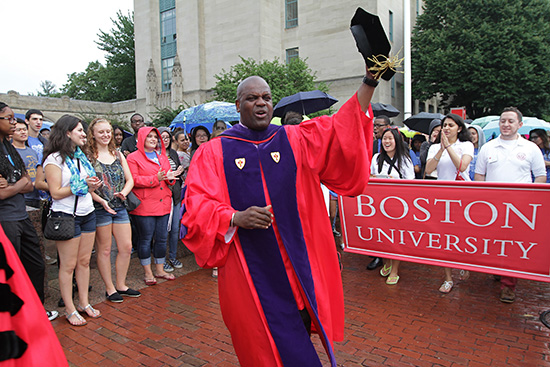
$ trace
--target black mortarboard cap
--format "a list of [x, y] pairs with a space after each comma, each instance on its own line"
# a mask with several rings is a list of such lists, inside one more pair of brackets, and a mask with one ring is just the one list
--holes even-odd
[[[380, 55], [388, 57], [391, 49], [391, 45], [387, 38], [383, 27], [378, 16], [369, 13], [359, 7], [356, 12], [351, 21], [351, 30], [356, 42], [358, 50], [364, 58], [366, 63], [369, 68], [373, 67], [375, 63], [367, 59]], [[381, 76], [384, 80], [390, 80], [396, 72], [388, 68]]]

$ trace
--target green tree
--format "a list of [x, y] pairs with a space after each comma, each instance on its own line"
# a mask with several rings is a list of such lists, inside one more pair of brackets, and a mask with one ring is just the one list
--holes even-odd
[[465, 106], [470, 118], [499, 113], [506, 106], [517, 106], [525, 115], [542, 116], [550, 114], [550, 15], [550, 0], [512, 0], [508, 1], [492, 0], [424, 0], [424, 13], [419, 16], [412, 36], [412, 69], [414, 98], [424, 100], [439, 94], [442, 98], [444, 106]]
[[111, 19], [114, 26], [109, 33], [100, 30], [99, 41], [97, 42], [99, 49], [106, 52], [106, 67], [112, 87], [116, 89], [116, 97], [120, 100], [136, 99], [135, 60], [134, 27], [133, 12], [123, 16], [122, 11], [117, 11], [117, 19]]
[[170, 108], [172, 107], [159, 108], [153, 113], [153, 117], [152, 124], [156, 127], [160, 127], [164, 126], [168, 127], [177, 115], [183, 110], [189, 107], [188, 105], [180, 105], [175, 109]]
[[98, 35], [100, 41], [96, 41], [99, 49], [107, 53], [105, 57], [106, 61], [105, 66], [98, 61], [90, 62], [84, 72], [75, 72], [68, 75], [68, 81], [62, 88], [62, 93], [72, 98], [95, 101], [112, 102], [136, 98], [135, 65], [134, 30], [133, 14], [124, 15], [119, 11], [116, 19], [112, 19], [114, 27], [108, 32], [100, 31]]
[[57, 89], [56, 85], [52, 82], [48, 80], [45, 80], [40, 82], [40, 86], [41, 90], [40, 89], [37, 93], [38, 96], [51, 97], [60, 97], [61, 95], [62, 94], [57, 91]]
[[246, 59], [241, 56], [241, 63], [231, 66], [229, 71], [222, 70], [222, 72], [214, 76], [217, 81], [213, 89], [215, 93], [215, 100], [230, 102], [234, 102], [236, 98], [236, 94], [238, 84], [247, 77], [255, 75], [262, 76], [270, 86], [272, 94], [273, 106], [282, 98], [301, 91], [309, 91], [317, 89], [327, 92], [329, 88], [325, 83], [316, 83], [316, 73], [309, 68], [305, 60], [298, 58], [293, 59], [290, 63], [286, 64], [282, 63], [277, 59], [270, 61], [266, 60], [258, 62], [250, 58]]

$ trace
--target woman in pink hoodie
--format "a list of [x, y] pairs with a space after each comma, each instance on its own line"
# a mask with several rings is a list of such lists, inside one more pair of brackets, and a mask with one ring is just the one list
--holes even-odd
[[[170, 169], [170, 164], [164, 152], [164, 148], [158, 130], [153, 127], [143, 127], [138, 131], [137, 144], [138, 150], [130, 154], [127, 159], [134, 181], [134, 187], [132, 191], [140, 199], [141, 203], [132, 213], [135, 217], [137, 222], [138, 238], [138, 254], [141, 264], [144, 268], [145, 275], [144, 282], [148, 285], [156, 285], [156, 278], [171, 280], [176, 279], [173, 275], [165, 272], [163, 267], [165, 262], [169, 215], [171, 210], [172, 200], [172, 194], [169, 186], [175, 183], [175, 175]], [[151, 267], [151, 245], [153, 241], [153, 254], [155, 266], [155, 275]]]

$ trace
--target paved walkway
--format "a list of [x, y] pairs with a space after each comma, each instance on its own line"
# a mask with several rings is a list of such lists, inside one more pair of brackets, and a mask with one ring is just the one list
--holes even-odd
[[[405, 263], [401, 267], [401, 278], [397, 286], [388, 286], [377, 272], [364, 270], [369, 257], [345, 253], [342, 257], [344, 266], [343, 275], [346, 309], [345, 341], [334, 344], [338, 366], [468, 366], [472, 367], [501, 366], [550, 366], [550, 330], [539, 321], [539, 314], [550, 308], [550, 285], [521, 279], [518, 284], [517, 299], [514, 304], [503, 304], [498, 300], [499, 288], [491, 275], [474, 272], [468, 281], [458, 283], [450, 294], [444, 295], [437, 291], [444, 275], [441, 268]], [[72, 366], [239, 366], [229, 334], [223, 323], [219, 309], [216, 281], [209, 270], [186, 271], [194, 270], [192, 256], [186, 258], [186, 270], [181, 270], [176, 281], [163, 281], [154, 286], [141, 289], [144, 296], [115, 304], [104, 301], [96, 305], [104, 315], [99, 320], [90, 320], [86, 327], [72, 328], [63, 317], [52, 323]], [[94, 285], [93, 299], [104, 299], [101, 285]], [[137, 271], [130, 282], [133, 286], [141, 282], [141, 273]], [[313, 336], [318, 350], [320, 344], [318, 338]], [[133, 258], [132, 268], [140, 268]], [[50, 294], [55, 293], [52, 285]]]

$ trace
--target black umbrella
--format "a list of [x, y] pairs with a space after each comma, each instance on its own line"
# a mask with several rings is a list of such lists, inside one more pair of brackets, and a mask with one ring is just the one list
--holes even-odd
[[273, 110], [273, 115], [277, 117], [282, 117], [288, 111], [294, 111], [305, 115], [323, 110], [328, 108], [337, 102], [338, 100], [326, 93], [319, 90], [313, 90], [315, 91], [299, 92], [293, 95], [282, 98]]
[[438, 119], [442, 120], [446, 116], [439, 113], [435, 113], [421, 112], [421, 113], [414, 115], [403, 121], [403, 122], [409, 129], [420, 132], [426, 134], [430, 134], [429, 128], [430, 122], [434, 119]]
[[377, 103], [371, 103], [371, 106], [375, 117], [377, 117], [381, 115], [384, 115], [388, 117], [395, 117], [399, 115], [400, 111], [396, 108], [389, 104]]

